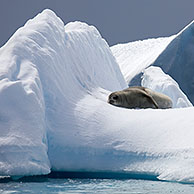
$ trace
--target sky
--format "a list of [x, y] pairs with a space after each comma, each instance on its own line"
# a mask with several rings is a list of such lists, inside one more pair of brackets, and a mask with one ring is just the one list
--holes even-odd
[[125, 43], [137, 40], [141, 40], [149, 38], [163, 37], [172, 35], [177, 33], [194, 19], [194, 0], [0, 0], [0, 47], [4, 45], [17, 29], [25, 24], [26, 21], [35, 16], [44, 9], [48, 8], [52, 10], [62, 19], [65, 24], [71, 21], [82, 21], [94, 26], [98, 29], [102, 36], [107, 41], [110, 46], [120, 43]]

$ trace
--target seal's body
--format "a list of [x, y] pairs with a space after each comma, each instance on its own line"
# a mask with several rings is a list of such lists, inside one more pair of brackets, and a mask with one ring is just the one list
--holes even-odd
[[155, 92], [150, 89], [143, 87], [138, 86], [136, 87], [130, 87], [124, 90], [120, 91], [114, 92], [109, 95], [108, 102], [109, 103], [116, 106], [120, 107], [129, 108], [151, 108], [158, 109], [156, 108], [163, 109], [172, 108], [172, 103], [171, 99], [167, 96], [163, 94], [156, 92]]

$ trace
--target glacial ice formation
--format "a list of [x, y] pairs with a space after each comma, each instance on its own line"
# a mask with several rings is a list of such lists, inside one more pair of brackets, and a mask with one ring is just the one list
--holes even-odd
[[[125, 89], [127, 85], [116, 61], [107, 43], [100, 35], [96, 28], [83, 23], [77, 22], [70, 23], [64, 26], [63, 22], [50, 10], [45, 10], [40, 14], [26, 23], [24, 27], [20, 28], [0, 50], [0, 129], [0, 176], [20, 176], [42, 174], [48, 174], [51, 169], [56, 171], [119, 172], [145, 174], [151, 174], [162, 180], [168, 180], [190, 182], [194, 182], [194, 146], [193, 137], [194, 121], [193, 117], [194, 107], [164, 110], [156, 110], [150, 109], [140, 110], [124, 109], [113, 106], [107, 103], [107, 98], [111, 91]], [[146, 69], [142, 84], [155, 86], [155, 81], [150, 79], [150, 72]], [[161, 50], [154, 54], [156, 59], [164, 49], [164, 44]], [[155, 59], [151, 58], [147, 65]], [[166, 39], [165, 46], [170, 42]]]

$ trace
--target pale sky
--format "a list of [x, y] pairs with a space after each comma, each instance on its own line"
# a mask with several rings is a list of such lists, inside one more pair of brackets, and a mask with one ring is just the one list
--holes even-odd
[[4, 44], [19, 27], [23, 26], [28, 19], [32, 18], [44, 9], [49, 8], [53, 10], [64, 22], [65, 24], [71, 21], [82, 21], [95, 26], [100, 32], [104, 39], [105, 38], [109, 45], [113, 45], [120, 43], [128, 42], [141, 39], [145, 39], [153, 37], [169, 36], [178, 32], [193, 20], [194, 20], [194, 0], [0, 0], [0, 47]]

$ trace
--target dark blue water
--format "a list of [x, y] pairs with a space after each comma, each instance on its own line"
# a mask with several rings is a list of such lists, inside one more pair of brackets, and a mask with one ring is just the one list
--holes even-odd
[[103, 193], [110, 194], [169, 194], [173, 194], [171, 193], [178, 194], [176, 193], [194, 194], [194, 185], [190, 184], [184, 184], [168, 182], [157, 181], [145, 180], [136, 180], [132, 179], [126, 180], [104, 179], [56, 179], [48, 178], [47, 181], [41, 182], [13, 182], [13, 181], [6, 183], [0, 183], [0, 194], [11, 194], [22, 193], [26, 194], [31, 193], [37, 194], [41, 193], [50, 194], [48, 193], [71, 194], [90, 194], [95, 193], [99, 194]]

